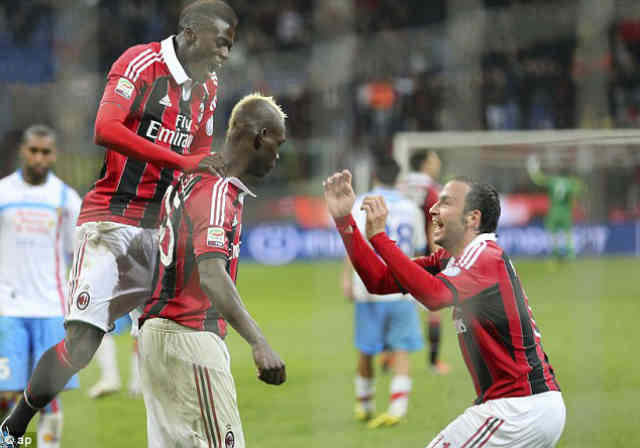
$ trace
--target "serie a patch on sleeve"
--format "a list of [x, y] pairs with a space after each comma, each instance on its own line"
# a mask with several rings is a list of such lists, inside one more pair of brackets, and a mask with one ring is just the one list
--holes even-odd
[[207, 231], [207, 245], [213, 247], [223, 248], [225, 243], [225, 230], [221, 227], [209, 227]]
[[127, 99], [130, 99], [135, 87], [127, 78], [121, 77], [118, 81], [115, 89], [115, 93]]

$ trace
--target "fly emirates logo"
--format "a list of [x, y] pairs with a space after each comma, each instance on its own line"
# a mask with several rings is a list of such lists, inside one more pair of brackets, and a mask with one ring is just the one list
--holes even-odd
[[156, 141], [156, 143], [165, 143], [185, 149], [189, 147], [193, 141], [194, 137], [189, 131], [191, 129], [192, 119], [183, 115], [178, 114], [176, 118], [175, 130], [170, 129], [162, 126], [162, 123], [151, 119], [145, 136]]

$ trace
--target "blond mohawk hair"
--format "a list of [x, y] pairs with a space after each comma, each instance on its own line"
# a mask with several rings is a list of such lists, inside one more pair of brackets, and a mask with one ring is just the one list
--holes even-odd
[[259, 101], [266, 103], [274, 109], [279, 117], [284, 121], [287, 117], [287, 114], [282, 110], [281, 106], [276, 103], [273, 97], [269, 96], [265, 96], [258, 92], [254, 92], [245, 96], [233, 107], [229, 121], [227, 132], [237, 126], [238, 122], [238, 116], [243, 108], [248, 104]]

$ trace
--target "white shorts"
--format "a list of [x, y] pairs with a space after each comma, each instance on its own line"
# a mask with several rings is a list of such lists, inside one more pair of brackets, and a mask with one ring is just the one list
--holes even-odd
[[237, 403], [235, 384], [230, 369], [230, 357], [224, 341], [214, 333], [190, 329], [167, 319], [153, 318], [145, 322], [139, 335], [140, 371], [141, 384], [147, 413], [147, 438], [149, 448], [182, 447], [206, 447], [245, 448], [245, 443]]
[[491, 448], [498, 447], [521, 448], [550, 448], [555, 446], [561, 435], [564, 427], [566, 412], [561, 393], [557, 391], [550, 391], [530, 396], [498, 399], [467, 408], [465, 412], [448, 425], [437, 437], [428, 444], [426, 448]]
[[70, 272], [68, 310], [65, 322], [78, 321], [90, 324], [107, 332], [113, 329], [114, 321], [147, 301], [152, 294], [152, 279], [157, 257], [157, 230], [110, 222], [92, 222], [83, 224], [76, 229], [76, 247], [73, 264]]

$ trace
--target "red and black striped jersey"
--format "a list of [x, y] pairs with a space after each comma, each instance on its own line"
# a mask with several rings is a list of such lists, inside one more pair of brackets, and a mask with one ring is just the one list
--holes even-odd
[[497, 243], [494, 234], [481, 234], [468, 245], [459, 259], [452, 258], [443, 248], [420, 263], [426, 268], [439, 271], [435, 277], [442, 281], [452, 293], [453, 319], [463, 357], [473, 380], [478, 397], [475, 403], [481, 403], [491, 399], [531, 395], [552, 390], [560, 390], [552, 367], [542, 347], [541, 336], [526, 295], [512, 262]]
[[152, 298], [146, 304], [140, 322], [141, 326], [147, 319], [158, 317], [169, 319], [187, 327], [215, 332], [223, 338], [226, 334], [226, 324], [200, 286], [200, 280], [197, 263], [200, 259], [217, 256], [226, 260], [226, 269], [232, 281], [236, 281], [240, 248], [243, 204], [246, 194], [255, 196], [238, 178], [223, 178], [206, 174], [191, 174], [182, 176], [176, 187], [170, 187], [165, 194], [161, 215], [162, 221], [160, 229], [160, 259], [154, 275], [154, 290]]
[[[217, 79], [214, 74], [205, 84], [195, 83], [190, 79], [176, 56], [173, 35], [163, 41], [134, 46], [125, 51], [115, 62], [110, 70], [101, 103], [115, 103], [128, 112], [123, 124], [138, 135], [158, 145], [180, 154], [192, 154], [210, 150], [213, 136], [213, 117], [217, 101]], [[167, 188], [172, 185], [181, 173], [173, 169], [160, 167], [123, 155], [114, 148], [107, 147], [103, 167], [99, 178], [84, 199], [78, 223], [97, 221], [112, 221], [142, 227], [157, 227], [161, 200]]]

